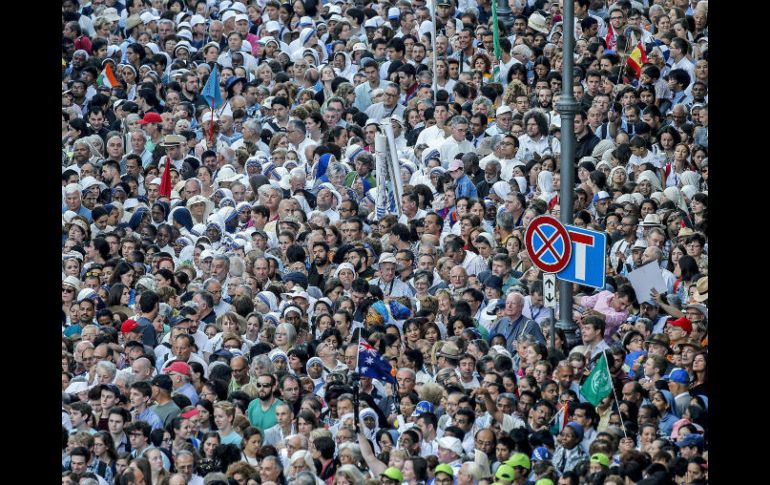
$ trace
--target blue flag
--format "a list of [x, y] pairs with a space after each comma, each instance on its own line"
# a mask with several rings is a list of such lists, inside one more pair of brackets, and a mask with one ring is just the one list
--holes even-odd
[[377, 379], [396, 384], [395, 372], [389, 362], [384, 358], [369, 344], [363, 339], [359, 339], [358, 371], [360, 375]]
[[201, 94], [206, 101], [208, 106], [213, 105], [215, 109], [221, 107], [224, 102], [221, 95], [221, 92], [218, 81], [219, 75], [217, 66], [215, 63], [214, 67], [209, 76], [207, 82], [202, 91]]

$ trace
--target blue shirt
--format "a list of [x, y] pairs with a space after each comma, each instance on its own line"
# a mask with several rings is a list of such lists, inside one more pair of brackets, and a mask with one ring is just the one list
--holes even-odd
[[160, 419], [158, 415], [154, 412], [147, 408], [134, 419], [137, 421], [145, 421], [150, 425], [152, 430], [163, 428], [163, 424]]
[[478, 198], [478, 194], [476, 186], [474, 185], [472, 181], [467, 175], [463, 175], [460, 179], [457, 180], [456, 193], [456, 198], [464, 197], [468, 197], [472, 199]]
[[198, 400], [199, 402], [199, 397], [197, 392], [192, 384], [188, 382], [175, 391], [173, 394], [180, 394], [184, 395], [189, 398], [193, 406], [197, 405]]
[[[77, 212], [77, 214], [85, 218], [89, 223], [93, 222], [92, 218], [91, 211], [85, 207], [86, 206], [81, 205]], [[67, 206], [63, 204], [62, 210], [62, 214], [69, 210]]]
[[489, 333], [491, 339], [494, 335], [501, 334], [505, 336], [506, 340], [506, 347], [512, 355], [516, 353], [517, 349], [514, 342], [523, 334], [533, 335], [538, 341], [545, 344], [545, 339], [539, 326], [537, 323], [521, 315], [520, 317], [513, 322], [507, 317], [501, 318]]

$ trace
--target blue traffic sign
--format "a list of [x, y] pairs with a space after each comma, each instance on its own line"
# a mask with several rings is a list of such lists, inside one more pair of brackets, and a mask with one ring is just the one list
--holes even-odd
[[565, 268], [557, 273], [557, 277], [562, 280], [602, 289], [605, 285], [606, 233], [586, 229], [570, 225], [565, 225], [572, 244], [572, 256]]

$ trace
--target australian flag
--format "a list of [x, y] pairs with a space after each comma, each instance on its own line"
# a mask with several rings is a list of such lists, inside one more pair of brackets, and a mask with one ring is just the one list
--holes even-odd
[[395, 371], [385, 358], [384, 358], [368, 343], [363, 339], [359, 339], [358, 371], [360, 375], [377, 379], [395, 384], [396, 382], [395, 375]]

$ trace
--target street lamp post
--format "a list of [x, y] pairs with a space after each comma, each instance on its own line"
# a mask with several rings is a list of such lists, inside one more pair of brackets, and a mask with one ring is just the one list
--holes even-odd
[[[560, 200], [561, 214], [560, 219], [563, 224], [571, 224], [573, 219], [574, 160], [575, 156], [576, 140], [574, 133], [574, 118], [579, 109], [579, 105], [573, 95], [574, 75], [574, 2], [568, 0], [563, 3], [564, 7], [563, 30], [563, 55], [562, 92], [557, 107], [561, 120], [561, 187]], [[579, 343], [580, 336], [576, 333], [577, 326], [572, 320], [572, 303], [573, 298], [572, 283], [567, 281], [559, 281], [560, 293], [559, 297], [560, 319], [556, 326], [564, 330], [569, 344]]]

